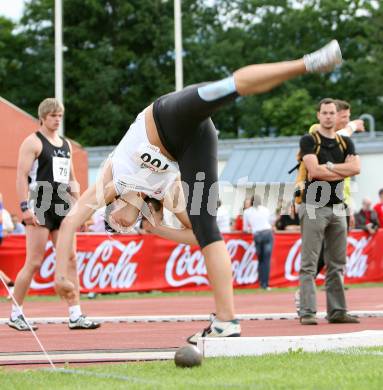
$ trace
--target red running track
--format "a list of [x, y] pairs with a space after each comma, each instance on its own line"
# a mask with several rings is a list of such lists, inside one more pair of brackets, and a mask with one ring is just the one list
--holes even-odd
[[[66, 324], [54, 324], [40, 325], [37, 334], [47, 351], [121, 350], [152, 349], [162, 349], [175, 348], [184, 344], [188, 336], [206, 326], [207, 322], [177, 322], [159, 323], [105, 323], [98, 330], [89, 331], [69, 330]], [[209, 296], [197, 296], [151, 297], [146, 297], [132, 299], [88, 300], [82, 301], [83, 311], [91, 316], [166, 315], [207, 314], [214, 311], [213, 299]], [[365, 330], [383, 330], [383, 317], [377, 318], [362, 318], [360, 324], [329, 324], [324, 320], [319, 320], [319, 326], [301, 326], [297, 320], [262, 320], [242, 321], [242, 336], [274, 336], [343, 333]], [[236, 309], [239, 314], [274, 313], [294, 312], [293, 292], [279, 292], [274, 290], [268, 293], [246, 294], [239, 294], [235, 296]], [[0, 352], [4, 353], [41, 351], [30, 332], [18, 332], [5, 325], [0, 325]], [[354, 288], [346, 291], [349, 310], [383, 310], [383, 286], [372, 288]], [[24, 306], [25, 314], [30, 317], [63, 317], [68, 313], [63, 302], [27, 302]], [[9, 316], [10, 302], [0, 302], [0, 318]], [[318, 311], [325, 311], [325, 293], [318, 290]]]

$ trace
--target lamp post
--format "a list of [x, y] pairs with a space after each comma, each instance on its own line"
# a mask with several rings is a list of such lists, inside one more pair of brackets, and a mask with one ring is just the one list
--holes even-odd
[[360, 116], [360, 119], [365, 120], [367, 120], [369, 123], [369, 128], [370, 138], [375, 138], [375, 118], [371, 114], [365, 113]]
[[175, 36], [175, 71], [176, 87], [176, 91], [182, 90], [183, 86], [183, 73], [182, 50], [182, 27], [181, 4], [181, 0], [174, 0], [174, 18], [175, 32], [174, 30]]
[[[55, 28], [54, 26], [55, 34], [55, 98], [63, 104], [64, 103], [63, 98], [63, 56], [62, 21], [62, 0], [55, 0]], [[59, 130], [59, 133], [62, 137], [64, 134], [64, 125], [62, 120]]]

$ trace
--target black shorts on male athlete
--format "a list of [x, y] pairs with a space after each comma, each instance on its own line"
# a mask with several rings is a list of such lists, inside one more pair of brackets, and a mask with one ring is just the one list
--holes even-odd
[[61, 193], [59, 196], [57, 192], [53, 192], [52, 196], [47, 196], [43, 197], [42, 194], [43, 189], [40, 188], [38, 195], [36, 200], [33, 200], [33, 193], [32, 196], [32, 209], [40, 225], [46, 227], [50, 231], [59, 230], [62, 220], [64, 219], [70, 208], [69, 205], [69, 194], [66, 192]]

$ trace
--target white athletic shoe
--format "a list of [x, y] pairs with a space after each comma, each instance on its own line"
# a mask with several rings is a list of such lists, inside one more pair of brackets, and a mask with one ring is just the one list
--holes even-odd
[[21, 314], [13, 320], [10, 318], [8, 322], [7, 321], [8, 326], [19, 331], [28, 331], [32, 330], [29, 328], [31, 327], [34, 331], [38, 329], [38, 327], [30, 323], [30, 327], [29, 327], [27, 322], [22, 314]]
[[198, 332], [190, 337], [186, 340], [191, 344], [196, 345], [198, 338], [203, 337], [240, 337], [241, 332], [241, 328], [238, 320], [225, 321], [221, 321], [216, 318], [215, 314], [212, 314], [211, 321], [210, 325], [201, 332]]
[[303, 59], [305, 64], [306, 70], [309, 72], [327, 72], [331, 71], [338, 65], [342, 64], [342, 57], [341, 50], [337, 41], [338, 40], [332, 40], [328, 44], [316, 51], [312, 53], [304, 55]]
[[78, 329], [95, 329], [100, 328], [101, 324], [97, 322], [91, 320], [84, 315], [81, 315], [77, 320], [73, 321], [69, 320], [68, 325], [69, 329], [73, 329], [71, 330]]

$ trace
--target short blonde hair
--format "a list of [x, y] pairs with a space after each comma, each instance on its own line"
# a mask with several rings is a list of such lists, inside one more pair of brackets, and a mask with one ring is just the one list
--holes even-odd
[[53, 113], [60, 112], [64, 113], [64, 105], [55, 98], [45, 98], [39, 105], [38, 109], [38, 113], [39, 119], [45, 119], [45, 118], [49, 113]]

